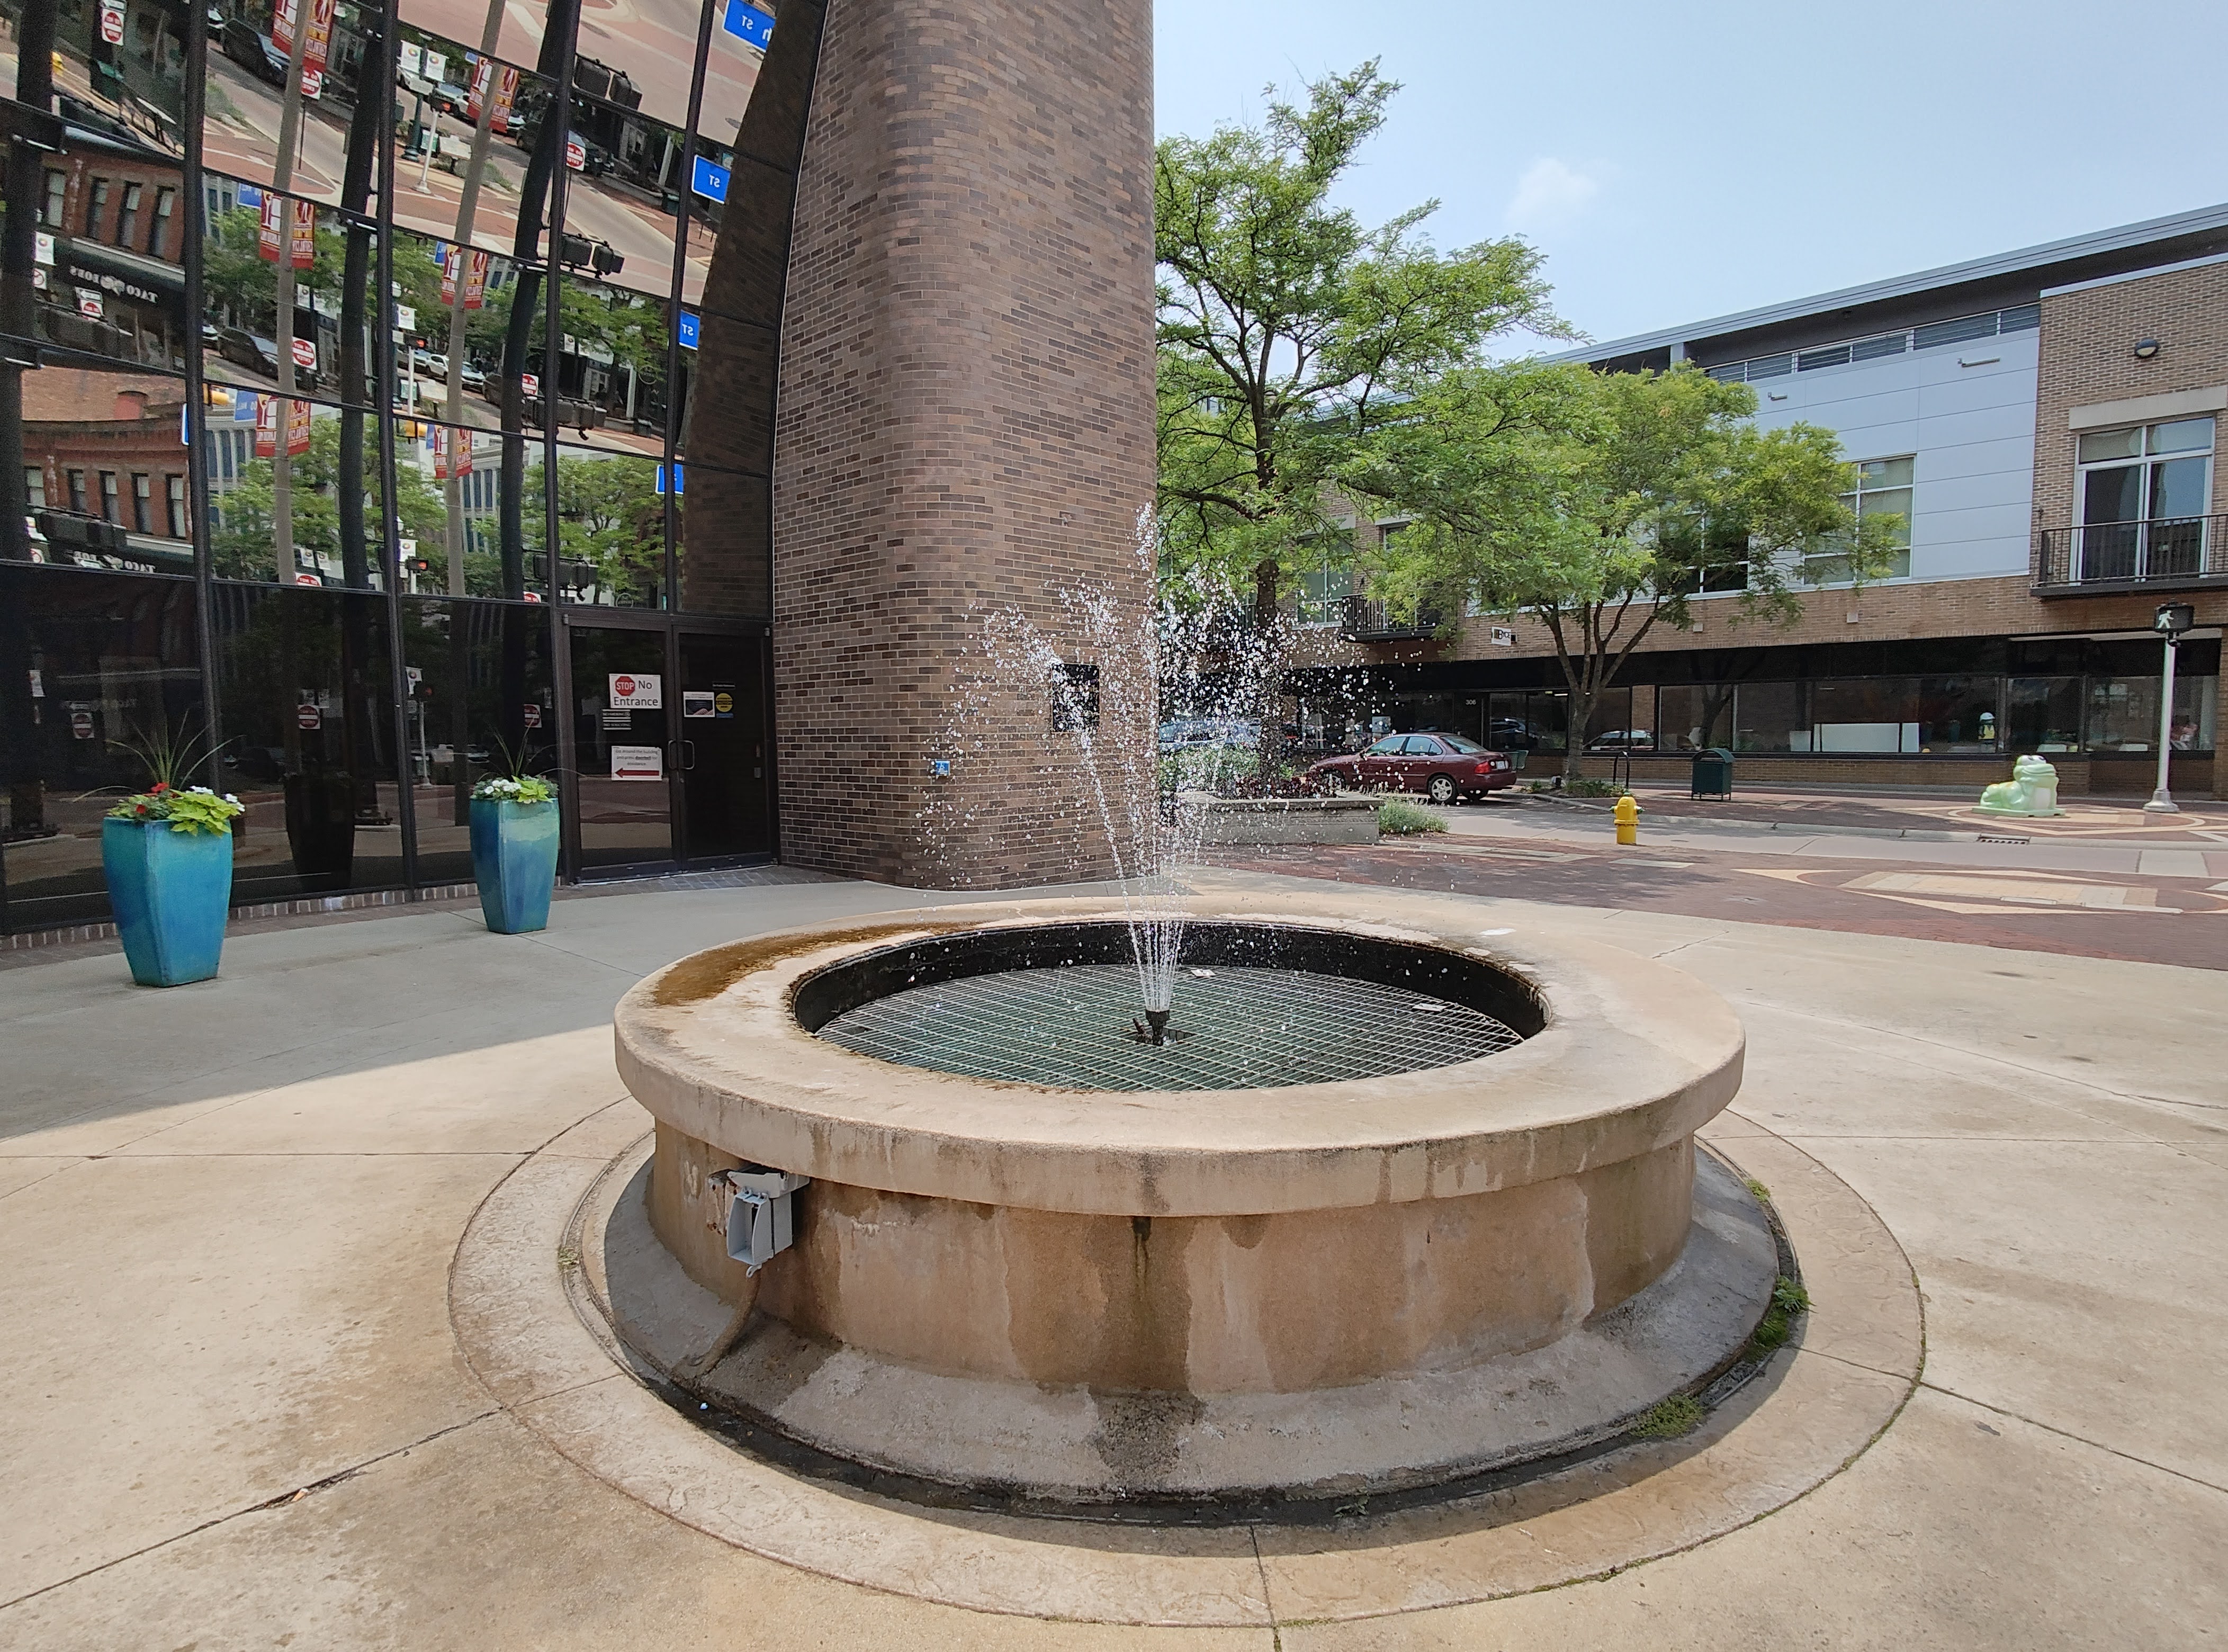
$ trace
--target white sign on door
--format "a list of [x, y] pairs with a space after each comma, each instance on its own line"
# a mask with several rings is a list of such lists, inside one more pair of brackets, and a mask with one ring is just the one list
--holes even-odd
[[615, 746], [611, 748], [611, 778], [614, 780], [657, 781], [663, 779], [663, 747], [655, 746]]
[[609, 675], [609, 707], [613, 709], [662, 709], [662, 676], [656, 675], [616, 673]]

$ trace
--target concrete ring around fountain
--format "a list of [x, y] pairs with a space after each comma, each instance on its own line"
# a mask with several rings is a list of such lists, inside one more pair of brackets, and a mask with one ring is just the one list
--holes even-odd
[[688, 1416], [663, 1378], [625, 1348], [612, 1328], [608, 1256], [596, 1241], [651, 1155], [648, 1134], [610, 1160], [577, 1146], [639, 1110], [623, 1101], [601, 1119], [528, 1157], [483, 1201], [458, 1245], [449, 1280], [451, 1321], [466, 1363], [507, 1416], [596, 1481], [731, 1547], [843, 1581], [963, 1608], [1047, 1618], [1192, 1627], [1266, 1627], [1277, 1619], [1360, 1619], [1500, 1598], [1601, 1575], [1701, 1545], [1783, 1508], [1850, 1466], [1891, 1425], [1918, 1380], [1924, 1342], [1921, 1302], [1908, 1260], [1873, 1211], [1846, 1184], [1794, 1146], [1742, 1119], [1727, 1120], [1712, 1149], [1743, 1175], [1770, 1185], [1772, 1208], [1799, 1256], [1812, 1305], [1788, 1342], [1682, 1437], [1635, 1442], [1517, 1482], [1390, 1513], [1358, 1500], [1327, 1522], [1198, 1525], [1107, 1524], [957, 1506], [929, 1508], [872, 1487], [804, 1475]]
[[[589, 1240], [611, 1258], [612, 1319], [632, 1351], [700, 1399], [810, 1451], [934, 1488], [983, 1489], [1075, 1509], [1154, 1502], [1322, 1509], [1441, 1486], [1597, 1446], [1666, 1399], [1704, 1392], [1732, 1370], [1786, 1269], [1764, 1214], [1736, 1176], [1694, 1156], [1692, 1137], [1738, 1090], [1745, 1040], [1728, 1006], [1684, 972], [1614, 948], [1547, 936], [1489, 948], [1447, 902], [1385, 894], [1188, 904], [1187, 957], [1314, 958], [1314, 975], [1249, 976], [1279, 1041], [1303, 1036], [1273, 1002], [1281, 989], [1360, 1003], [1367, 971], [1469, 998], [1527, 1038], [1495, 1053], [1435, 1066], [1423, 1016], [1379, 1041], [1394, 1071], [1329, 1081], [1226, 1090], [1093, 1091], [985, 1079], [865, 1057], [815, 1034], [829, 1001], [872, 1002], [911, 983], [992, 976], [1025, 950], [1039, 988], [1073, 960], [1128, 948], [1119, 902], [1046, 900], [796, 930], [682, 959], [626, 994], [615, 1015], [620, 1075], [657, 1121], [655, 1158]], [[796, 1203], [795, 1242], [754, 1277], [728, 1256], [725, 1171], [750, 1163], [813, 1178]], [[1071, 1035], [1059, 1009], [1028, 1022], [1042, 1040]], [[1175, 1050], [1149, 1053], [1147, 1072], [1183, 1070]]]

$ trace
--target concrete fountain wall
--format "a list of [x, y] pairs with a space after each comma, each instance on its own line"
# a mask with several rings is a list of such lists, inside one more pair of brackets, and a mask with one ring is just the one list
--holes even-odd
[[[773, 936], [684, 958], [631, 991], [616, 1017], [620, 1073], [658, 1123], [641, 1215], [694, 1286], [754, 1316], [725, 1370], [727, 1396], [778, 1418], [822, 1364], [839, 1356], [864, 1373], [844, 1405], [813, 1401], [788, 1422], [819, 1445], [919, 1473], [1088, 1489], [1138, 1483], [1134, 1460], [1099, 1482], [1068, 1453], [996, 1445], [1020, 1416], [1094, 1440], [1104, 1425], [1060, 1417], [1062, 1392], [1088, 1407], [1112, 1396], [1176, 1399], [1195, 1462], [1173, 1437], [1146, 1478], [1175, 1489], [1315, 1480], [1338, 1449], [1231, 1454], [1204, 1442], [1309, 1405], [1372, 1437], [1332, 1467], [1356, 1484], [1570, 1437], [1605, 1419], [1552, 1416], [1482, 1437], [1487, 1388], [1528, 1361], [1561, 1382], [1630, 1354], [1598, 1339], [1623, 1318], [1678, 1353], [1634, 1380], [1704, 1375], [1754, 1324], [1777, 1267], [1761, 1221], [1701, 1207], [1739, 1203], [1719, 1178], [1698, 1201], [1693, 1134], [1738, 1090], [1744, 1035], [1730, 1008], [1688, 976], [1607, 946], [1492, 941], [1450, 927], [1442, 904], [1399, 897], [1249, 901], [1219, 916], [1340, 929], [1489, 957], [1527, 983], [1545, 1013], [1540, 1030], [1513, 1050], [1453, 1066], [1355, 1081], [1247, 1091], [1104, 1093], [987, 1082], [880, 1062], [813, 1036], [791, 1008], [798, 982], [834, 963], [921, 935], [1106, 915], [1107, 902], [1036, 902], [870, 920]], [[752, 1279], [727, 1257], [710, 1172], [748, 1161], [806, 1175], [795, 1245]], [[860, 1386], [887, 1405], [951, 1413], [938, 1444], [908, 1446]], [[1450, 1431], [1387, 1442], [1392, 1416], [1435, 1394]], [[1701, 1276], [1712, 1307], [1682, 1330], [1671, 1296]], [[1697, 1264], [1696, 1236], [1726, 1255]]]

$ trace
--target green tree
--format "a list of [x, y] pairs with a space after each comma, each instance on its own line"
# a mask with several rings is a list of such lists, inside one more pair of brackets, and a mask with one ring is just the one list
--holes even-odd
[[1801, 422], [1767, 431], [1754, 425], [1755, 393], [1744, 384], [1718, 382], [1688, 363], [1665, 372], [1597, 374], [1581, 368], [1522, 364], [1448, 373], [1422, 391], [1354, 465], [1348, 480], [1415, 519], [1388, 544], [1375, 586], [1392, 601], [1435, 607], [1451, 628], [1467, 607], [1530, 613], [1548, 631], [1570, 694], [1565, 776], [1575, 779], [1593, 709], [1633, 651], [1658, 623], [1688, 624], [1690, 598], [1706, 591], [1732, 592], [1735, 617], [1786, 625], [1802, 615], [1801, 589], [1834, 579], [1860, 584], [1888, 571], [1900, 520], [1883, 515], [1859, 520], [1841, 496], [1854, 484], [1834, 432]]
[[[334, 568], [343, 560], [337, 491], [341, 421], [337, 417], [320, 416], [312, 418], [309, 451], [295, 458], [291, 471], [291, 508], [297, 559]], [[265, 579], [271, 577], [273, 539], [273, 467], [270, 458], [258, 458], [243, 466], [237, 480], [216, 497], [217, 521], [211, 536], [212, 560], [218, 578]], [[398, 465], [396, 510], [400, 536], [439, 543], [445, 521], [442, 497], [414, 464]], [[375, 533], [382, 518], [379, 505], [376, 422], [367, 419], [362, 433], [368, 531]], [[368, 560], [377, 567], [383, 553], [375, 546], [368, 548]]]
[[1330, 542], [1323, 493], [1384, 421], [1442, 374], [1480, 360], [1488, 341], [1513, 329], [1569, 336], [1549, 307], [1538, 253], [1517, 239], [1493, 240], [1442, 254], [1420, 233], [1437, 202], [1423, 203], [1372, 230], [1329, 198], [1363, 143], [1382, 125], [1395, 86], [1372, 62], [1310, 83], [1304, 107], [1271, 97], [1264, 126], [1223, 125], [1207, 138], [1166, 138], [1156, 150], [1159, 489], [1165, 573], [1184, 585], [1203, 572], [1213, 586], [1253, 586], [1267, 608], [1284, 572], [1322, 565]]
[[[589, 572], [589, 580], [626, 600], [643, 599], [662, 580], [664, 558], [663, 500], [656, 491], [656, 464], [648, 458], [564, 457], [558, 460], [559, 558]], [[538, 462], [528, 469], [525, 497], [534, 503], [525, 514], [523, 531], [530, 553], [539, 555], [544, 545], [543, 468]]]

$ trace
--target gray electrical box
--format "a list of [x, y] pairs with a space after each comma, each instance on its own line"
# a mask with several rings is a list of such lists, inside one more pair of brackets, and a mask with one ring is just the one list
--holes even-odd
[[790, 1247], [793, 1239], [793, 1195], [810, 1183], [808, 1178], [761, 1166], [749, 1165], [714, 1173], [709, 1181], [730, 1194], [726, 1226], [728, 1254], [754, 1273], [777, 1253]]

